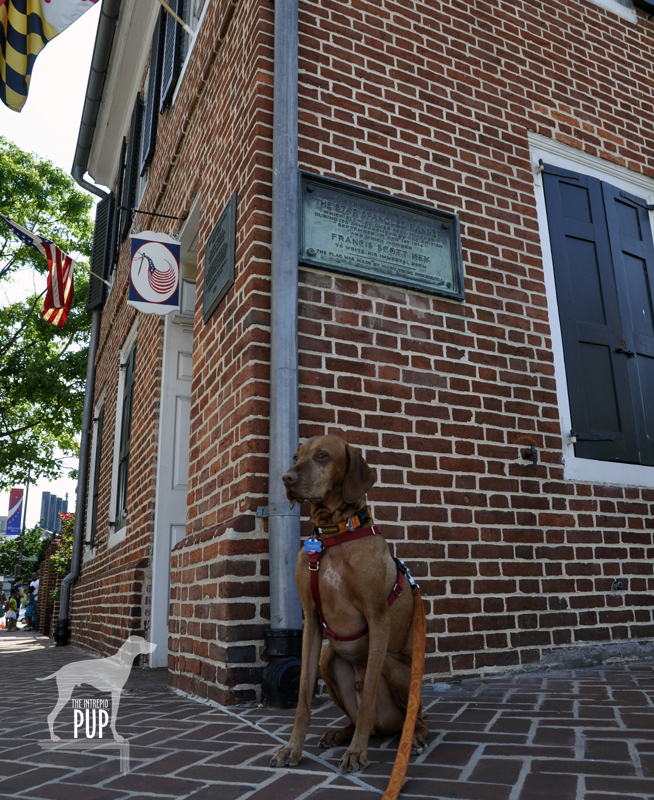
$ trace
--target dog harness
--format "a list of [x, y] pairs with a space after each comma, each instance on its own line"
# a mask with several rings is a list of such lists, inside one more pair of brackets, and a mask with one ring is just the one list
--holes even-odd
[[[320, 623], [326, 635], [337, 641], [352, 641], [363, 637], [369, 630], [368, 625], [358, 633], [348, 636], [342, 636], [332, 631], [327, 625], [323, 616], [320, 596], [318, 572], [321, 558], [324, 553], [324, 548], [334, 546], [369, 536], [381, 536], [378, 526], [363, 527], [372, 522], [370, 509], [367, 505], [350, 519], [334, 525], [314, 528], [312, 537], [304, 541], [304, 549], [309, 556], [309, 569], [311, 573], [311, 592], [318, 614]], [[411, 585], [415, 585], [408, 569], [400, 559], [393, 558], [398, 568], [396, 581], [387, 600], [388, 606], [391, 607], [397, 598], [402, 594], [405, 573]]]

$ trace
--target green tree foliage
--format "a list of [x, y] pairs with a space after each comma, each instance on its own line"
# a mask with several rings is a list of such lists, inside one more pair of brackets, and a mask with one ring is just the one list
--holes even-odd
[[[23, 151], [4, 137], [0, 137], [0, 211], [26, 228], [54, 242], [77, 260], [74, 301], [66, 325], [61, 329], [42, 320], [43, 294], [27, 290], [16, 300], [18, 285], [25, 285], [26, 270], [46, 275], [47, 259], [20, 242], [0, 218], [0, 490], [43, 476], [53, 478], [62, 475], [62, 463], [54, 456], [57, 448], [65, 455], [77, 455], [81, 421], [91, 316], [84, 308], [88, 286], [87, 259], [91, 252], [93, 228], [90, 212], [93, 205], [92, 197], [79, 189], [72, 178], [49, 161]], [[11, 300], [7, 299], [7, 290], [11, 287]]]
[[50, 562], [55, 573], [60, 576], [65, 576], [70, 572], [72, 563], [73, 538], [75, 517], [74, 513], [61, 514], [62, 525], [60, 534], [56, 535], [56, 539], [59, 543], [57, 550], [50, 558]]
[[[41, 526], [37, 525], [32, 528], [25, 530], [24, 541], [22, 576], [24, 580], [28, 579], [33, 571], [37, 571], [39, 563], [44, 559], [47, 548], [51, 542], [53, 537], [49, 535], [44, 536]], [[4, 538], [0, 540], [0, 574], [14, 577], [14, 570], [19, 558], [20, 536]]]

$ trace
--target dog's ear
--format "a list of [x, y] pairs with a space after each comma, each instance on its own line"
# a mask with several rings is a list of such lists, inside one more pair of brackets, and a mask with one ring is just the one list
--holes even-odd
[[343, 500], [347, 503], [353, 503], [364, 497], [369, 490], [374, 485], [376, 477], [374, 472], [367, 464], [363, 458], [360, 451], [347, 445], [346, 448], [349, 460], [349, 468], [342, 486], [342, 492]]

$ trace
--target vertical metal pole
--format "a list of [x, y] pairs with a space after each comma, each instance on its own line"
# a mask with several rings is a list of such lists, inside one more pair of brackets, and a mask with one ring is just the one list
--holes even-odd
[[93, 310], [92, 325], [89, 347], [81, 434], [77, 490], [71, 566], [71, 571], [64, 579], [61, 585], [61, 595], [58, 621], [52, 636], [58, 646], [66, 646], [70, 638], [70, 597], [72, 585], [79, 579], [83, 549], [90, 448], [93, 423], [93, 408], [95, 373], [95, 361], [99, 340], [101, 321], [101, 310]]
[[297, 447], [299, 434], [297, 334], [298, 279], [298, 0], [275, 0], [272, 217], [271, 302], [270, 456], [268, 497], [271, 605], [271, 626], [273, 630], [299, 631], [302, 627], [301, 607], [294, 579], [295, 564], [300, 545], [300, 527], [299, 506], [292, 510], [286, 498], [281, 478], [292, 462], [292, 455]]

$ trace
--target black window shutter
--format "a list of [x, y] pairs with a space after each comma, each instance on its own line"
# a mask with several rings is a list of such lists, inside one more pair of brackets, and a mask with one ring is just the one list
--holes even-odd
[[576, 435], [575, 454], [581, 458], [638, 463], [638, 446], [626, 357], [616, 352], [622, 339], [622, 328], [601, 184], [594, 178], [547, 166], [543, 175], [547, 213], [563, 342], [565, 364], [573, 429]]
[[646, 201], [603, 182], [602, 186], [617, 287], [623, 335], [617, 347], [622, 351], [617, 355], [625, 362], [630, 380], [639, 451], [639, 464], [654, 465], [654, 307], [652, 295], [654, 280], [654, 246]]
[[[181, 68], [181, 42], [182, 28], [170, 13], [166, 13], [161, 86], [160, 109], [162, 113], [170, 105]], [[183, 19], [184, 0], [172, 0], [169, 4], [172, 9], [179, 17]]]
[[104, 417], [104, 405], [103, 405], [98, 416], [96, 432], [96, 440], [95, 459], [93, 467], [93, 487], [90, 526], [90, 535], [88, 543], [91, 548], [95, 545], [95, 535], [97, 524], [97, 514], [99, 491], [100, 473], [102, 453], [102, 437]]
[[120, 232], [122, 225], [123, 211], [121, 211], [124, 181], [126, 149], [126, 144], [127, 140], [124, 136], [121, 149], [118, 176], [115, 195], [116, 200], [114, 209], [111, 236], [110, 251], [110, 270], [114, 269], [118, 259], [120, 244]]
[[143, 123], [143, 141], [140, 166], [140, 174], [143, 175], [150, 164], [154, 154], [160, 103], [161, 73], [163, 46], [167, 11], [162, 7], [160, 11], [153, 35], [151, 51], [150, 68]]
[[[142, 102], [140, 92], [136, 98], [133, 110], [126, 156], [124, 180], [121, 205], [126, 209], [133, 208], [135, 197], [138, 174], [139, 152], [142, 112]], [[124, 241], [130, 230], [132, 213], [128, 210], [124, 210], [121, 219], [120, 240]]]
[[97, 204], [93, 245], [90, 265], [91, 273], [89, 277], [89, 284], [86, 308], [92, 311], [103, 307], [106, 295], [106, 286], [100, 278], [106, 280], [109, 273], [110, 265], [109, 261], [110, 257], [112, 222], [113, 224], [113, 194], [103, 199]]
[[127, 507], [127, 493], [130, 447], [135, 371], [136, 341], [132, 347], [125, 366], [125, 379], [123, 397], [123, 403], [121, 411], [121, 423], [119, 449], [119, 457], [117, 491], [117, 502], [115, 528], [118, 530], [123, 527], [126, 521]]

